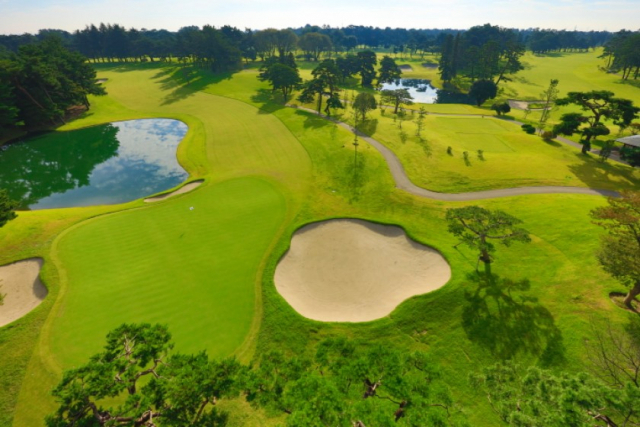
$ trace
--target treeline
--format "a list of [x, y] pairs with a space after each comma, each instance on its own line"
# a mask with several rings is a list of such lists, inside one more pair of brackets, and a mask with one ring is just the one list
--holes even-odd
[[633, 79], [638, 79], [640, 72], [640, 32], [633, 32], [624, 30], [615, 34], [613, 38], [605, 44], [604, 51], [602, 57], [608, 58], [607, 69], [612, 72], [621, 73], [623, 80], [627, 80], [633, 73]]
[[11, 127], [21, 122], [28, 127], [37, 127], [64, 123], [67, 110], [71, 107], [80, 105], [89, 108], [88, 94], [98, 95], [104, 94], [104, 90], [96, 81], [96, 71], [86, 62], [86, 58], [77, 52], [70, 51], [64, 47], [60, 38], [51, 35], [38, 42], [20, 46], [17, 53], [0, 51], [0, 132], [4, 128]]
[[553, 51], [587, 51], [592, 48], [602, 45], [611, 38], [611, 33], [603, 31], [595, 31], [587, 32], [545, 29], [535, 29], [527, 35], [526, 40], [528, 48], [535, 53], [545, 53]]
[[[185, 27], [176, 32], [164, 30], [125, 28], [119, 24], [90, 25], [73, 33], [60, 30], [41, 30], [38, 34], [8, 35], [0, 36], [0, 44], [10, 51], [17, 52], [20, 46], [38, 41], [53, 33], [57, 34], [68, 48], [74, 49], [94, 60], [121, 61], [152, 61], [156, 59], [165, 60], [173, 57], [191, 60], [216, 69], [232, 68], [238, 66], [240, 57], [246, 60], [264, 59], [269, 56], [272, 37], [280, 35], [290, 39], [295, 37], [294, 46], [301, 49], [308, 58], [317, 60], [318, 53], [330, 51], [341, 52], [357, 49], [387, 49], [397, 53], [422, 56], [441, 52], [448, 36], [462, 35], [472, 30], [383, 28], [367, 26], [323, 27], [307, 25], [303, 27], [280, 30], [272, 29], [257, 31], [248, 29], [242, 30], [229, 26], [217, 28], [211, 26], [197, 27]], [[542, 53], [557, 50], [585, 50], [605, 44], [613, 34], [605, 31], [564, 31], [537, 29], [518, 30], [510, 29], [518, 41], [533, 51]], [[213, 59], [213, 53], [222, 57], [220, 61]]]

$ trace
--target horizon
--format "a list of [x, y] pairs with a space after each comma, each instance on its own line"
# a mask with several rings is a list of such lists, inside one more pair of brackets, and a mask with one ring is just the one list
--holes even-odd
[[[304, 5], [288, 0], [241, 0], [231, 3], [218, 0], [184, 0], [177, 6], [172, 0], [135, 0], [135, 7], [125, 0], [94, 0], [87, 2], [76, 0], [0, 0], [0, 6], [3, 10], [0, 20], [0, 35], [36, 34], [39, 30], [53, 29], [71, 32], [102, 23], [118, 24], [128, 28], [177, 30], [186, 26], [212, 25], [218, 27], [229, 25], [240, 29], [297, 28], [307, 25], [346, 27], [350, 25], [385, 28], [466, 30], [471, 27], [488, 23], [504, 27], [523, 30], [536, 28], [573, 31], [607, 31], [616, 32], [623, 29], [637, 31], [640, 26], [640, 2], [633, 0], [524, 0], [516, 4], [502, 0], [491, 0], [482, 4], [469, 0], [431, 0], [427, 1], [407, 0], [401, 4], [389, 6], [378, 0], [367, 1], [357, 0], [345, 5], [336, 0], [329, 0], [321, 5]], [[203, 19], [207, 14], [213, 17]]]

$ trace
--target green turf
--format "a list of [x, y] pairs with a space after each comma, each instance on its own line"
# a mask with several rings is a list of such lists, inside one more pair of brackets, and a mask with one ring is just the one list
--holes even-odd
[[[6, 262], [28, 256], [46, 257], [44, 277], [58, 303], [47, 320], [53, 297], [18, 323], [22, 328], [0, 328], [0, 369], [12, 371], [0, 391], [0, 425], [35, 426], [54, 406], [47, 393], [60, 377], [59, 368], [78, 364], [99, 346], [108, 328], [123, 321], [159, 320], [169, 324], [180, 352], [204, 349], [215, 355], [234, 353], [242, 343], [257, 345], [256, 353], [275, 347], [296, 353], [309, 352], [320, 338], [342, 334], [370, 342], [430, 351], [441, 364], [456, 401], [466, 408], [472, 425], [493, 425], [497, 423], [482, 396], [477, 396], [467, 383], [467, 374], [509, 354], [522, 363], [576, 371], [586, 369], [584, 346], [590, 316], [600, 316], [618, 324], [627, 315], [610, 303], [606, 294], [621, 287], [599, 269], [593, 255], [600, 231], [588, 219], [589, 210], [604, 203], [603, 198], [566, 195], [519, 197], [482, 202], [483, 207], [499, 208], [523, 219], [533, 236], [531, 244], [498, 249], [494, 272], [511, 279], [531, 279], [530, 291], [513, 293], [520, 303], [509, 302], [507, 317], [496, 306], [507, 303], [502, 292], [482, 296], [490, 309], [482, 313], [469, 298], [478, 285], [466, 277], [475, 267], [475, 254], [466, 249], [455, 250], [444, 223], [444, 209], [463, 205], [424, 200], [396, 190], [381, 155], [364, 143], [359, 148], [358, 168], [354, 173], [352, 134], [318, 117], [278, 105], [264, 83], [257, 82], [255, 70], [228, 75], [199, 74], [187, 85], [182, 85], [176, 68], [150, 64], [100, 67], [100, 77], [107, 77], [108, 97], [92, 99], [94, 109], [67, 129], [129, 117], [178, 117], [191, 127], [177, 154], [192, 176], [207, 177], [206, 184], [193, 192], [149, 207], [138, 201], [122, 206], [25, 213], [0, 231], [0, 258]], [[402, 225], [413, 238], [441, 250], [454, 269], [452, 281], [439, 291], [407, 300], [387, 318], [364, 324], [327, 324], [304, 319], [287, 305], [273, 287], [273, 270], [296, 228], [306, 223], [334, 217], [355, 217]], [[425, 130], [426, 146], [415, 139], [413, 124], [404, 122], [407, 138], [404, 143], [391, 115], [376, 113], [367, 130], [398, 153], [415, 183], [449, 185], [454, 191], [549, 182], [582, 185], [592, 182], [626, 185], [624, 171], [578, 158], [575, 150], [547, 145], [510, 124], [489, 119], [429, 116]], [[268, 419], [242, 402], [228, 402], [234, 425], [277, 424], [282, 419]], [[85, 222], [65, 233], [51, 252], [51, 243], [61, 231], [92, 216], [134, 208]], [[487, 151], [484, 163], [473, 157], [475, 148]], [[471, 166], [466, 166], [460, 155], [463, 150], [471, 151]], [[455, 149], [452, 159], [445, 152], [449, 144]], [[255, 281], [263, 285], [256, 301]]]
[[265, 253], [284, 218], [286, 206], [283, 198], [273, 186], [256, 178], [241, 178], [202, 188], [173, 202], [103, 217], [84, 224], [66, 235], [58, 245], [60, 263], [65, 272], [66, 294], [52, 325], [50, 339], [51, 352], [63, 368], [77, 365], [99, 350], [107, 332], [125, 322], [167, 323], [172, 332], [176, 345], [188, 352], [205, 349], [213, 356], [229, 355], [241, 345], [250, 329], [254, 310], [255, 274]]

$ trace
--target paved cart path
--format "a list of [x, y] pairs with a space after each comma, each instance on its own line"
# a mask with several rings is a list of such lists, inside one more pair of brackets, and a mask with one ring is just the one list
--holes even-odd
[[[610, 190], [579, 187], [547, 186], [508, 188], [475, 192], [455, 193], [443, 193], [431, 191], [413, 184], [407, 175], [400, 161], [393, 152], [381, 143], [367, 135], [355, 129], [351, 125], [327, 116], [318, 113], [314, 110], [299, 106], [295, 108], [312, 113], [331, 121], [357, 135], [379, 151], [388, 165], [395, 182], [396, 187], [418, 196], [443, 201], [468, 201], [535, 194], [580, 194], [618, 197], [620, 193]], [[572, 145], [579, 145], [571, 141], [565, 140]], [[438, 115], [436, 112], [429, 115]]]

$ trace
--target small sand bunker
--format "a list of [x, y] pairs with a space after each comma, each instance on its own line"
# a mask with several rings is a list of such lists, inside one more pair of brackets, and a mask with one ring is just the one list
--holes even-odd
[[144, 202], [150, 203], [160, 201], [172, 197], [176, 195], [183, 194], [192, 191], [203, 183], [203, 180], [200, 180], [191, 182], [172, 192], [144, 199]]
[[433, 69], [438, 68], [438, 64], [436, 63], [426, 63], [426, 62], [422, 64], [423, 67]]
[[451, 268], [438, 251], [410, 240], [400, 227], [381, 225], [359, 220], [340, 219], [321, 222], [303, 227], [294, 234], [289, 250], [277, 266], [275, 274], [275, 285], [280, 294], [302, 315], [315, 320], [356, 322], [373, 320], [386, 316], [404, 300], [415, 295], [426, 293], [442, 287], [451, 278]]
[[20, 261], [0, 267], [0, 293], [4, 295], [4, 304], [0, 306], [0, 327], [5, 325], [23, 316], [38, 306], [47, 295], [48, 291], [39, 278], [39, 273], [43, 264], [43, 260], [38, 258]]
[[399, 69], [405, 72], [409, 72], [413, 71], [413, 68], [408, 64], [403, 64], [398, 66]]
[[[508, 103], [511, 108], [514, 109], [524, 110], [528, 109], [530, 104], [542, 104], [546, 101], [527, 101], [511, 99], [508, 99]], [[544, 108], [534, 108], [536, 109], [531, 109], [534, 110], [544, 110]]]

